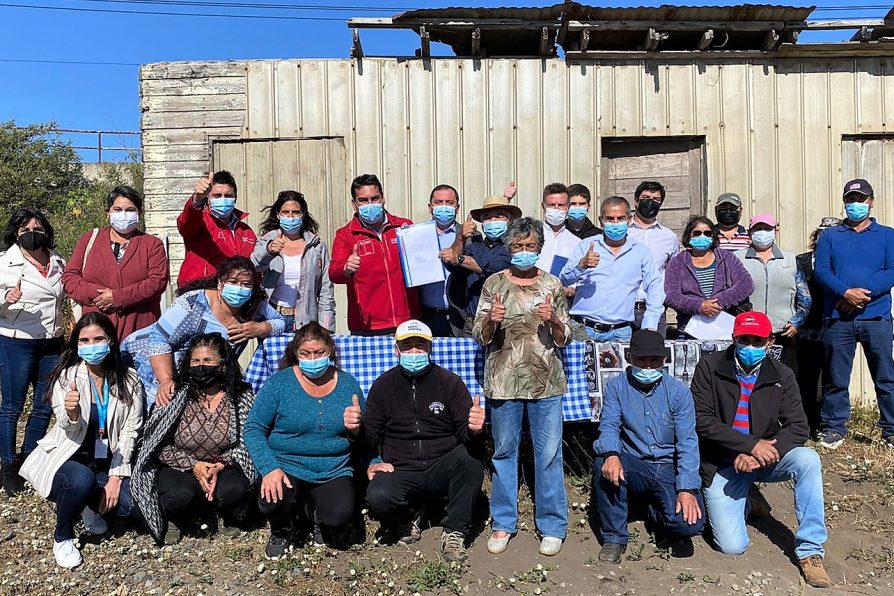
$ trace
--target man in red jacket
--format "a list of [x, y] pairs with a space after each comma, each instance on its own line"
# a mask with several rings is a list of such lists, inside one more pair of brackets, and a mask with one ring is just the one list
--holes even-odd
[[177, 219], [177, 228], [184, 240], [185, 257], [180, 269], [177, 284], [180, 289], [193, 281], [213, 275], [221, 261], [237, 256], [250, 257], [256, 241], [255, 233], [244, 220], [249, 214], [235, 208], [237, 189], [235, 178], [227, 171], [219, 171], [199, 180]]
[[333, 283], [348, 285], [348, 328], [353, 335], [391, 335], [402, 322], [419, 316], [419, 302], [416, 288], [405, 288], [398, 247], [396, 229], [413, 223], [409, 220], [395, 216], [384, 210], [385, 198], [381, 182], [374, 174], [364, 174], [354, 179], [351, 186], [352, 203], [355, 213], [350, 222], [336, 232], [328, 274]]

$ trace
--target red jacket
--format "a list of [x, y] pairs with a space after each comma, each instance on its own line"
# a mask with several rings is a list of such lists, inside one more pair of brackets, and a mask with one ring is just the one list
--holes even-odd
[[[329, 270], [330, 279], [335, 283], [347, 285], [348, 301], [348, 327], [351, 332], [380, 330], [396, 327], [406, 320], [419, 317], [419, 302], [416, 288], [405, 288], [397, 241], [396, 229], [413, 223], [409, 220], [386, 213], [387, 220], [380, 239], [376, 233], [362, 225], [356, 214], [349, 223], [337, 231], [333, 243], [332, 254]], [[343, 270], [356, 244], [361, 260], [360, 268], [354, 276], [347, 276]]]
[[185, 257], [180, 269], [177, 281], [178, 289], [193, 281], [208, 277], [214, 274], [218, 265], [226, 259], [237, 256], [250, 258], [256, 241], [256, 235], [244, 220], [249, 214], [238, 209], [233, 211], [238, 219], [233, 230], [223, 222], [212, 216], [207, 205], [201, 209], [194, 207], [191, 196], [177, 220], [177, 228], [184, 240]]
[[168, 283], [168, 262], [163, 243], [155, 236], [137, 232], [131, 237], [120, 263], [116, 260], [111, 248], [109, 227], [99, 229], [84, 266], [86, 248], [92, 234], [92, 230], [85, 233], [78, 241], [62, 276], [65, 292], [74, 300], [82, 305], [84, 314], [98, 310], [93, 305], [93, 300], [97, 295], [97, 289], [106, 288], [113, 290], [114, 312], [108, 314], [116, 329], [119, 341], [135, 331], [155, 323], [160, 316], [160, 299]]

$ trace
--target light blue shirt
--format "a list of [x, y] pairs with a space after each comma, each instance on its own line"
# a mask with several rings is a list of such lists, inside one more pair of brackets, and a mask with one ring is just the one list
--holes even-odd
[[[634, 309], [638, 290], [642, 285], [646, 298], [646, 308], [642, 323], [643, 328], [656, 329], [664, 309], [665, 294], [662, 274], [656, 266], [654, 257], [649, 249], [628, 237], [617, 256], [606, 246], [604, 236], [600, 235], [582, 240], [571, 254], [559, 277], [565, 288], [577, 284], [576, 294], [569, 313], [605, 324], [615, 324], [634, 321]], [[580, 267], [580, 261], [592, 245], [601, 257], [599, 263], [595, 268], [587, 269]]]
[[[446, 278], [445, 281], [437, 282], [420, 286], [419, 291], [421, 303], [425, 306], [431, 308], [443, 309], [448, 307], [446, 292]], [[456, 235], [456, 221], [446, 230], [442, 230], [435, 224], [438, 233], [439, 249], [449, 248], [454, 242]], [[450, 272], [447, 270], [447, 279], [449, 279]]]

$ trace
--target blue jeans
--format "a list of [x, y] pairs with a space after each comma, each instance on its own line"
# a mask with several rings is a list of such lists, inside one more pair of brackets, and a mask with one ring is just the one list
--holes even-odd
[[2, 396], [0, 403], [0, 464], [13, 464], [17, 459], [15, 444], [19, 419], [23, 413], [29, 387], [33, 389], [33, 407], [27, 422], [21, 452], [23, 459], [33, 451], [38, 440], [46, 434], [52, 413], [52, 406], [45, 400], [47, 389], [47, 379], [58, 361], [62, 345], [62, 339], [17, 339], [0, 336], [0, 392]]
[[[55, 502], [57, 519], [54, 540], [58, 542], [75, 538], [74, 527], [85, 507], [90, 507], [98, 513], [99, 503], [103, 488], [108, 482], [109, 478], [107, 472], [96, 468], [95, 464], [88, 465], [70, 460], [60, 467], [53, 479], [49, 500]], [[121, 485], [116, 513], [117, 517], [137, 517], [138, 513], [131, 495], [129, 478], [124, 478]]]
[[799, 560], [814, 555], [824, 556], [823, 546], [828, 536], [824, 518], [824, 500], [820, 459], [814, 450], [806, 447], [800, 447], [790, 450], [777, 464], [749, 473], [737, 473], [732, 466], [718, 470], [710, 486], [704, 489], [707, 513], [715, 544], [725, 554], [738, 555], [744, 553], [749, 543], [745, 520], [747, 494], [752, 483], [785, 482], [794, 479], [794, 494], [795, 510], [798, 527], [795, 533], [795, 552]]
[[852, 321], [832, 320], [827, 323], [823, 338], [826, 348], [826, 365], [827, 377], [824, 381], [823, 400], [820, 412], [823, 431], [832, 431], [845, 435], [851, 408], [848, 389], [852, 372], [856, 346], [859, 341], [863, 349], [875, 388], [880, 414], [879, 425], [885, 437], [894, 435], [894, 361], [892, 357], [892, 343], [894, 339], [891, 320], [858, 320]]
[[621, 453], [619, 457], [624, 471], [625, 480], [617, 487], [602, 476], [603, 457], [597, 456], [594, 462], [594, 489], [603, 543], [628, 544], [628, 502], [631, 497], [649, 500], [648, 512], [652, 521], [670, 535], [680, 538], [690, 538], [700, 533], [704, 525], [704, 504], [702, 496], [698, 490], [695, 495], [703, 515], [696, 523], [691, 525], [684, 520], [682, 513], [676, 513], [677, 496], [675, 471], [673, 463], [657, 463], [647, 462], [626, 453]]
[[516, 532], [518, 513], [518, 457], [522, 428], [523, 414], [527, 412], [534, 449], [536, 524], [541, 535], [565, 539], [567, 524], [567, 503], [564, 482], [562, 447], [563, 418], [562, 403], [563, 395], [535, 400], [488, 400], [494, 442], [492, 490], [490, 508], [494, 531]]
[[632, 336], [632, 327], [628, 326], [604, 332], [599, 332], [589, 327], [584, 327], [589, 338], [599, 342], [615, 342], [626, 343], [630, 341]]

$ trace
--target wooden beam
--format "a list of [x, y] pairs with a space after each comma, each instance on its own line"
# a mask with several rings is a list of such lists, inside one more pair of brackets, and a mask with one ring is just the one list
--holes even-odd
[[644, 44], [644, 51], [654, 51], [658, 49], [660, 43], [669, 37], [669, 33], [659, 32], [651, 28], [648, 31]]
[[641, 21], [626, 20], [622, 21], [569, 21], [569, 31], [580, 31], [587, 27], [595, 30], [616, 31], [643, 30], [654, 29], [668, 32], [685, 31], [704, 31], [710, 29], [736, 31], [766, 31], [770, 29], [778, 29], [797, 30], [807, 28], [808, 24], [801, 21], [788, 22], [780, 21]]
[[475, 28], [472, 32], [472, 45], [471, 52], [473, 56], [479, 56], [481, 52], [481, 31], [479, 28]]
[[775, 51], [779, 46], [781, 42], [780, 37], [776, 30], [771, 30], [766, 33], [763, 39], [761, 46], [764, 51]]
[[581, 52], [586, 52], [590, 41], [590, 28], [584, 28], [581, 34], [580, 41], [580, 48], [579, 48]]
[[549, 27], [543, 26], [541, 30], [541, 35], [539, 55], [542, 56], [547, 56], [551, 54], [551, 45], [549, 39]]
[[424, 26], [421, 26], [419, 32], [421, 43], [421, 57], [427, 58], [430, 57], [430, 36], [428, 32]]
[[361, 43], [359, 31], [355, 29], [353, 32], [353, 42], [351, 52], [351, 57], [355, 59], [363, 58], [364, 54]]
[[839, 20], [831, 20], [815, 21], [807, 23], [807, 30], [837, 30], [860, 29], [864, 27], [883, 27], [886, 23], [884, 19], [841, 19]]
[[712, 43], [714, 38], [714, 30], [710, 29], [703, 32], [702, 36], [698, 43], [697, 48], [700, 51], [704, 51], [708, 49]]

